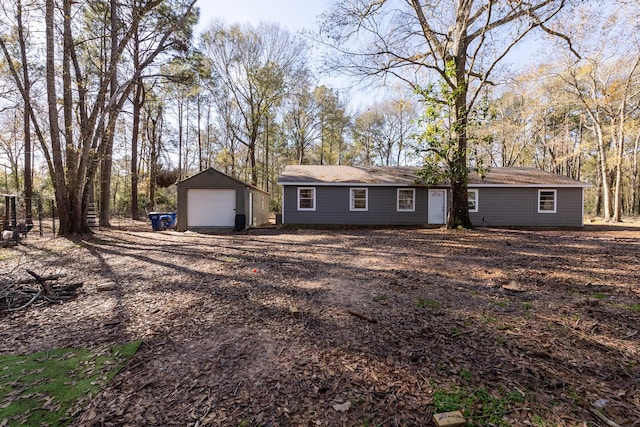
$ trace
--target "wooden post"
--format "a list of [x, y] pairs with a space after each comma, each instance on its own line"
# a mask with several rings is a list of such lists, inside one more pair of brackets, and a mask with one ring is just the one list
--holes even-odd
[[10, 197], [6, 194], [4, 198], [5, 200], [5, 211], [3, 223], [3, 230], [8, 230], [10, 225]]
[[42, 202], [40, 198], [38, 198], [37, 201], [38, 216], [39, 228], [39, 232], [41, 238], [43, 235], [43, 225], [42, 206]]
[[19, 233], [17, 229], [17, 221], [16, 200], [16, 196], [10, 196], [11, 221], [11, 228], [13, 232], [13, 238], [17, 244], [19, 241]]
[[51, 206], [52, 220], [52, 226], [54, 236], [56, 234], [55, 217], [55, 205], [53, 200], [50, 201]]

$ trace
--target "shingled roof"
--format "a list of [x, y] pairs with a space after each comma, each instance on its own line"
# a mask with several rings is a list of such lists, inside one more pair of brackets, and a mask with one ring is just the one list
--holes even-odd
[[[285, 168], [278, 180], [278, 184], [283, 185], [360, 185], [397, 186], [408, 186], [421, 185], [417, 173], [420, 168], [407, 166], [397, 167], [373, 166], [299, 165], [290, 165]], [[496, 167], [488, 169], [483, 179], [474, 170], [469, 175], [469, 186], [477, 187], [484, 186], [508, 187], [533, 186], [574, 187], [588, 187], [589, 184], [563, 176], [550, 173], [534, 168], [513, 168]], [[444, 186], [449, 185], [442, 182]]]

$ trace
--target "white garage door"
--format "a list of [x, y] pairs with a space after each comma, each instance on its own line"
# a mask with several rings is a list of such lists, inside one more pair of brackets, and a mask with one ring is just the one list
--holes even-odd
[[232, 189], [189, 189], [187, 195], [187, 202], [188, 206], [187, 227], [233, 227], [235, 224], [236, 190]]

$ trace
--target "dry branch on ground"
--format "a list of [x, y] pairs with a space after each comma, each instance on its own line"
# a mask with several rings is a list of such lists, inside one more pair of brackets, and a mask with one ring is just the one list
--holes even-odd
[[60, 303], [67, 301], [76, 297], [78, 289], [82, 287], [82, 283], [62, 284], [56, 281], [67, 276], [64, 274], [55, 274], [42, 276], [27, 268], [25, 271], [32, 277], [28, 278], [13, 279], [6, 277], [0, 280], [0, 315], [4, 312], [10, 312], [28, 309], [30, 306], [51, 303]]

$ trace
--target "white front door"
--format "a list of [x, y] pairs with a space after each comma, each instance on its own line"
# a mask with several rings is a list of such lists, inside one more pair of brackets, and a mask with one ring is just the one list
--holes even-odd
[[253, 193], [249, 193], [249, 221], [248, 225], [251, 226], [255, 226], [254, 210], [254, 206]]
[[428, 192], [428, 224], [446, 224], [446, 193], [447, 191], [443, 189], [430, 189]]

